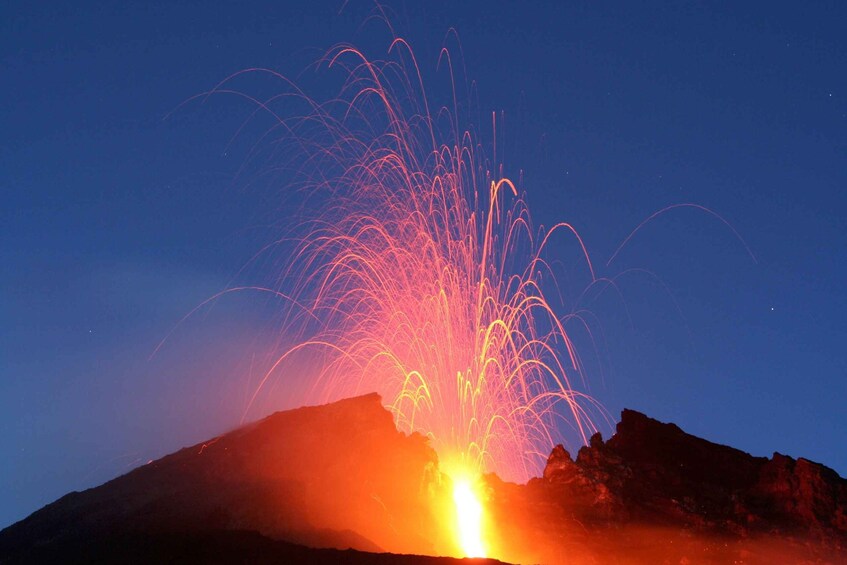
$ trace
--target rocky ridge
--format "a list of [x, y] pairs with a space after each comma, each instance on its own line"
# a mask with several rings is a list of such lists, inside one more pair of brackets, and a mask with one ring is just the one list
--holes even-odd
[[842, 545], [847, 539], [847, 481], [830, 468], [803, 458], [796, 459], [775, 452], [771, 458], [758, 457], [687, 434], [674, 424], [661, 423], [633, 410], [623, 410], [616, 434], [604, 443], [599, 433], [591, 437], [589, 445], [581, 448], [575, 461], [561, 445], [556, 446], [550, 455], [541, 481], [588, 502], [584, 509], [584, 518], [617, 522], [648, 521], [742, 536], [764, 533], [808, 536]]
[[[398, 553], [438, 555], [452, 552], [442, 520], [451, 513], [449, 479], [439, 472], [437, 456], [422, 436], [401, 434], [376, 394], [284, 412], [159, 459], [96, 488], [69, 494], [0, 532], [0, 564], [36, 562], [140, 562], [177, 560], [184, 563], [283, 562], [323, 562], [387, 563], [399, 561]], [[614, 435], [606, 441], [597, 433], [573, 458], [562, 445], [554, 447], [542, 475], [524, 485], [503, 482], [494, 475], [486, 475], [485, 516], [489, 554], [511, 562], [588, 564], [795, 563], [847, 563], [847, 481], [824, 465], [779, 454], [758, 457], [687, 434], [674, 424], [661, 423], [633, 410], [624, 410]], [[433, 558], [409, 556], [400, 560], [407, 563], [449, 563]]]
[[561, 444], [553, 447], [542, 476], [522, 486], [505, 483], [489, 475], [491, 520], [500, 528], [496, 536], [509, 539], [497, 554], [508, 561], [550, 562], [643, 564], [652, 563], [737, 563], [762, 565], [778, 563], [847, 563], [847, 481], [825, 465], [776, 453], [770, 458], [758, 457], [687, 434], [674, 424], [662, 423], [633, 410], [624, 410], [614, 435], [605, 442], [598, 432], [573, 458]]

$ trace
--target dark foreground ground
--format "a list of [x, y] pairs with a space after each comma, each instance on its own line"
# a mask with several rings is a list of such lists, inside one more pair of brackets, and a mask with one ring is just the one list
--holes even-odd
[[[452, 515], [450, 479], [439, 471], [437, 456], [422, 436], [400, 434], [377, 395], [369, 395], [325, 405], [277, 413], [263, 420], [157, 460], [96, 488], [69, 494], [0, 532], [0, 563], [454, 563], [460, 560], [420, 555], [458, 555], [448, 518]], [[489, 554], [508, 562], [593, 564], [712, 564], [847, 563], [847, 482], [822, 464], [775, 454], [771, 458], [757, 457], [686, 434], [675, 425], [662, 423], [626, 409], [614, 435], [605, 442], [598, 434], [573, 458], [561, 445], [553, 449], [542, 477], [521, 485], [501, 482], [494, 474], [485, 477]]]
[[2, 563], [62, 563], [72, 565], [93, 564], [135, 564], [228, 565], [233, 564], [256, 565], [304, 564], [326, 565], [333, 564], [366, 565], [426, 565], [497, 564], [502, 562], [488, 559], [466, 559], [364, 552], [351, 549], [313, 548], [268, 538], [256, 532], [222, 530], [181, 534], [124, 534], [101, 538], [70, 540], [33, 549], [8, 557]]

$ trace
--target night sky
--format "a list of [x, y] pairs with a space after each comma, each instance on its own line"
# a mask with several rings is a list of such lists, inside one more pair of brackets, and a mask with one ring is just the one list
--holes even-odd
[[[397, 32], [410, 40], [433, 92], [445, 92], [448, 79], [435, 65], [448, 28], [458, 31], [469, 85], [481, 135], [491, 136], [491, 111], [501, 116], [497, 158], [508, 175], [519, 176], [536, 224], [570, 221], [579, 230], [602, 275], [643, 268], [619, 278], [623, 301], [607, 293], [587, 303], [602, 325], [605, 344], [589, 375], [591, 392], [614, 417], [627, 406], [714, 441], [768, 457], [774, 450], [819, 461], [847, 476], [847, 366], [845, 320], [847, 143], [847, 7], [841, 3], [680, 3], [662, 9], [635, 2], [473, 2], [392, 3], [390, 13]], [[296, 209], [286, 188], [238, 173], [267, 122], [235, 134], [253, 108], [243, 100], [223, 95], [180, 105], [237, 70], [266, 66], [303, 82], [318, 99], [334, 95], [344, 77], [308, 66], [337, 42], [353, 42], [373, 58], [384, 58], [390, 37], [383, 23], [367, 20], [372, 3], [331, 0], [292, 9], [287, 3], [86, 3], [6, 2], [0, 8], [0, 195], [0, 528], [66, 493], [96, 485], [148, 461], [236, 426], [262, 367], [278, 343], [271, 331], [283, 306], [262, 295], [232, 294], [179, 326], [155, 356], [150, 355], [186, 313], [233, 282], [261, 284], [273, 276], [271, 264], [238, 273]], [[723, 222], [691, 208], [679, 208], [644, 226], [608, 267], [605, 262], [633, 229], [655, 211], [676, 203], [697, 203], [722, 215], [748, 243], [757, 263]], [[564, 291], [577, 294], [588, 282], [572, 242], [561, 241], [550, 252], [565, 265]], [[291, 405], [293, 382], [272, 385], [250, 419]], [[243, 88], [268, 95], [274, 84], [258, 81]]]

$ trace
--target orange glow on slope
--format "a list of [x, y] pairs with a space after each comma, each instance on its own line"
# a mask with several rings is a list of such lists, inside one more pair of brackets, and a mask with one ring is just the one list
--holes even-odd
[[457, 525], [457, 540], [465, 557], [486, 557], [486, 552], [482, 538], [482, 527], [483, 507], [471, 483], [466, 480], [459, 480], [454, 483], [453, 490], [453, 498], [455, 506]]

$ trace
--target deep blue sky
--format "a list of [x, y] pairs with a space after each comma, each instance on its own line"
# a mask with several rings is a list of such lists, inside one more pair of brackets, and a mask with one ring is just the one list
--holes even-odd
[[[836, 2], [811, 5], [688, 3], [658, 8], [643, 3], [473, 2], [394, 4], [397, 29], [411, 40], [429, 81], [444, 82], [434, 71], [437, 54], [448, 26], [460, 32], [468, 78], [476, 82], [480, 113], [505, 113], [505, 170], [524, 169], [524, 188], [536, 222], [570, 221], [578, 228], [600, 266], [638, 223], [663, 206], [690, 201], [716, 210], [741, 233], [759, 260], [755, 265], [729, 230], [708, 215], [685, 208], [661, 217], [638, 234], [604, 274], [642, 266], [659, 276], [674, 298], [644, 274], [621, 278], [625, 306], [606, 295], [590, 305], [601, 321], [608, 344], [592, 380], [592, 393], [615, 416], [624, 405], [678, 424], [692, 433], [763, 456], [776, 451], [821, 461], [847, 476], [847, 381], [845, 276], [847, 156], [847, 8]], [[227, 145], [251, 109], [232, 97], [186, 105], [164, 120], [180, 103], [244, 67], [269, 67], [295, 77], [325, 49], [343, 40], [360, 44], [373, 57], [384, 56], [388, 36], [379, 24], [361, 26], [372, 5], [334, 0], [293, 9], [284, 2], [96, 4], [4, 3], [0, 10], [0, 195], [0, 528], [67, 492], [93, 486], [148, 460], [236, 425], [268, 345], [267, 329], [279, 307], [264, 297], [237, 295], [184, 324], [152, 362], [148, 355], [186, 312], [225, 286], [269, 236], [268, 209], [285, 218], [285, 186], [271, 192], [246, 185], [234, 176], [254, 139], [250, 132]], [[338, 75], [301, 75], [324, 98], [339, 86]], [[265, 413], [285, 405], [285, 385], [278, 385], [260, 407]], [[575, 256], [573, 246], [558, 247], [565, 264]], [[585, 285], [577, 268], [570, 289]]]

